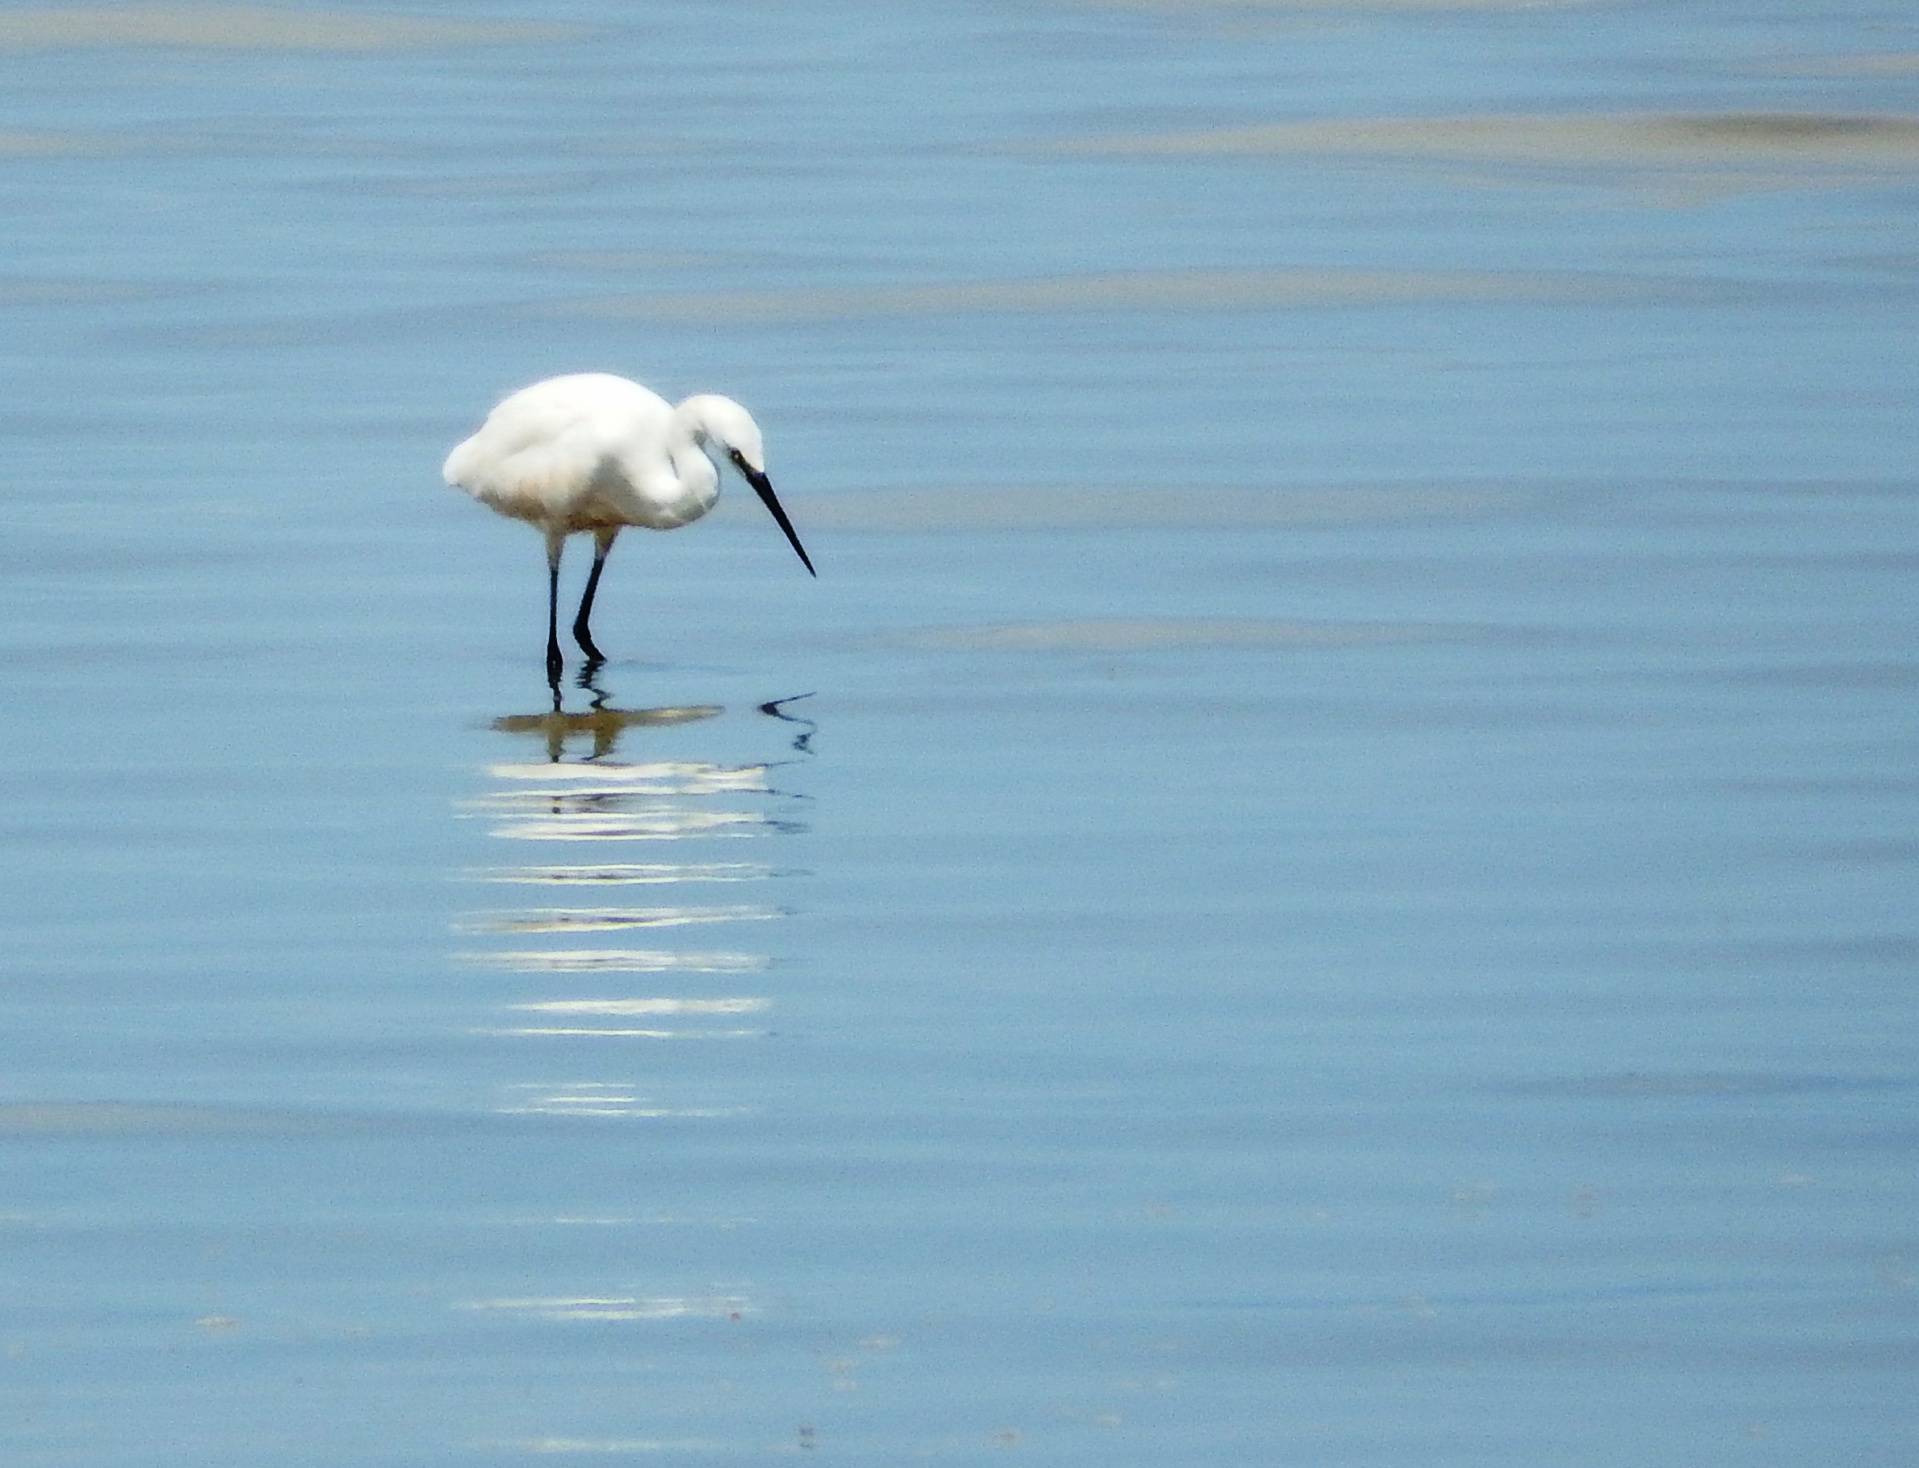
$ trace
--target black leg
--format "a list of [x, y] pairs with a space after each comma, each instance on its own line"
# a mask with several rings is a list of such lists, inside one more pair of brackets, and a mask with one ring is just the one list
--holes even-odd
[[563, 661], [557, 637], [557, 598], [561, 541], [554, 539], [549, 541], [549, 608], [546, 665], [549, 682], [556, 690], [563, 668]]
[[572, 631], [575, 640], [591, 662], [596, 664], [604, 661], [604, 655], [592, 641], [589, 625], [591, 610], [606, 559], [618, 531], [596, 531], [596, 552]]

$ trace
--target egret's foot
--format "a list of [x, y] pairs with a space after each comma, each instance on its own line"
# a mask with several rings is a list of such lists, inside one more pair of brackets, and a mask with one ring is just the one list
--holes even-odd
[[546, 670], [549, 684], [557, 687], [563, 672], [564, 664], [562, 656], [556, 644], [549, 644], [546, 656]]
[[593, 641], [585, 623], [576, 623], [572, 630], [576, 642], [591, 664], [597, 665], [606, 661], [605, 656]]

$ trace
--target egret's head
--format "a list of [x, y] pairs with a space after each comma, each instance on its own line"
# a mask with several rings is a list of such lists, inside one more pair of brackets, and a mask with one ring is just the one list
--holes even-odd
[[686, 399], [677, 411], [685, 417], [696, 443], [704, 450], [713, 445], [750, 485], [776, 521], [809, 573], [817, 573], [774, 492], [766, 471], [761, 431], [748, 412], [738, 403], [719, 395], [699, 395]]
[[705, 448], [710, 444], [718, 448], [720, 455], [739, 468], [764, 475], [765, 467], [762, 433], [745, 407], [724, 396], [705, 394], [687, 398], [679, 410], [685, 414], [696, 443]]

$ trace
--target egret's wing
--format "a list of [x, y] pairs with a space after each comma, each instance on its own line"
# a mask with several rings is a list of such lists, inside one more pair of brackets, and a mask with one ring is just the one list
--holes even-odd
[[672, 412], [664, 401], [638, 385], [619, 378], [590, 374], [552, 379], [511, 395], [494, 409], [478, 432], [454, 448], [442, 468], [446, 481], [503, 513], [533, 520], [564, 516], [604, 483], [608, 460], [629, 452], [635, 440], [662, 434]]

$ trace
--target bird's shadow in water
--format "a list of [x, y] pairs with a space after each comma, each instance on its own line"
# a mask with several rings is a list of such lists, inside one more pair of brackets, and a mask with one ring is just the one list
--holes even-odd
[[[722, 704], [695, 704], [626, 709], [610, 706], [609, 693], [599, 684], [602, 660], [591, 660], [575, 676], [576, 686], [589, 697], [586, 709], [568, 712], [561, 682], [549, 680], [552, 708], [539, 713], [502, 715], [489, 725], [498, 732], [538, 736], [543, 742], [549, 763], [561, 763], [571, 742], [582, 739], [590, 742], [590, 752], [582, 757], [586, 762], [611, 760], [625, 731], [635, 727], [661, 727], [709, 720], [726, 712]], [[790, 741], [792, 749], [804, 756], [813, 757], [811, 742], [818, 729], [816, 721], [788, 712], [786, 707], [814, 695], [807, 693], [765, 701], [757, 705], [757, 712], [798, 727], [799, 731]]]
[[799, 726], [800, 730], [791, 741], [791, 748], [803, 755], [810, 757], [814, 754], [810, 743], [819, 729], [816, 721], [787, 712], [786, 706], [815, 696], [810, 692], [768, 701], [758, 706], [758, 711], [781, 721]]

